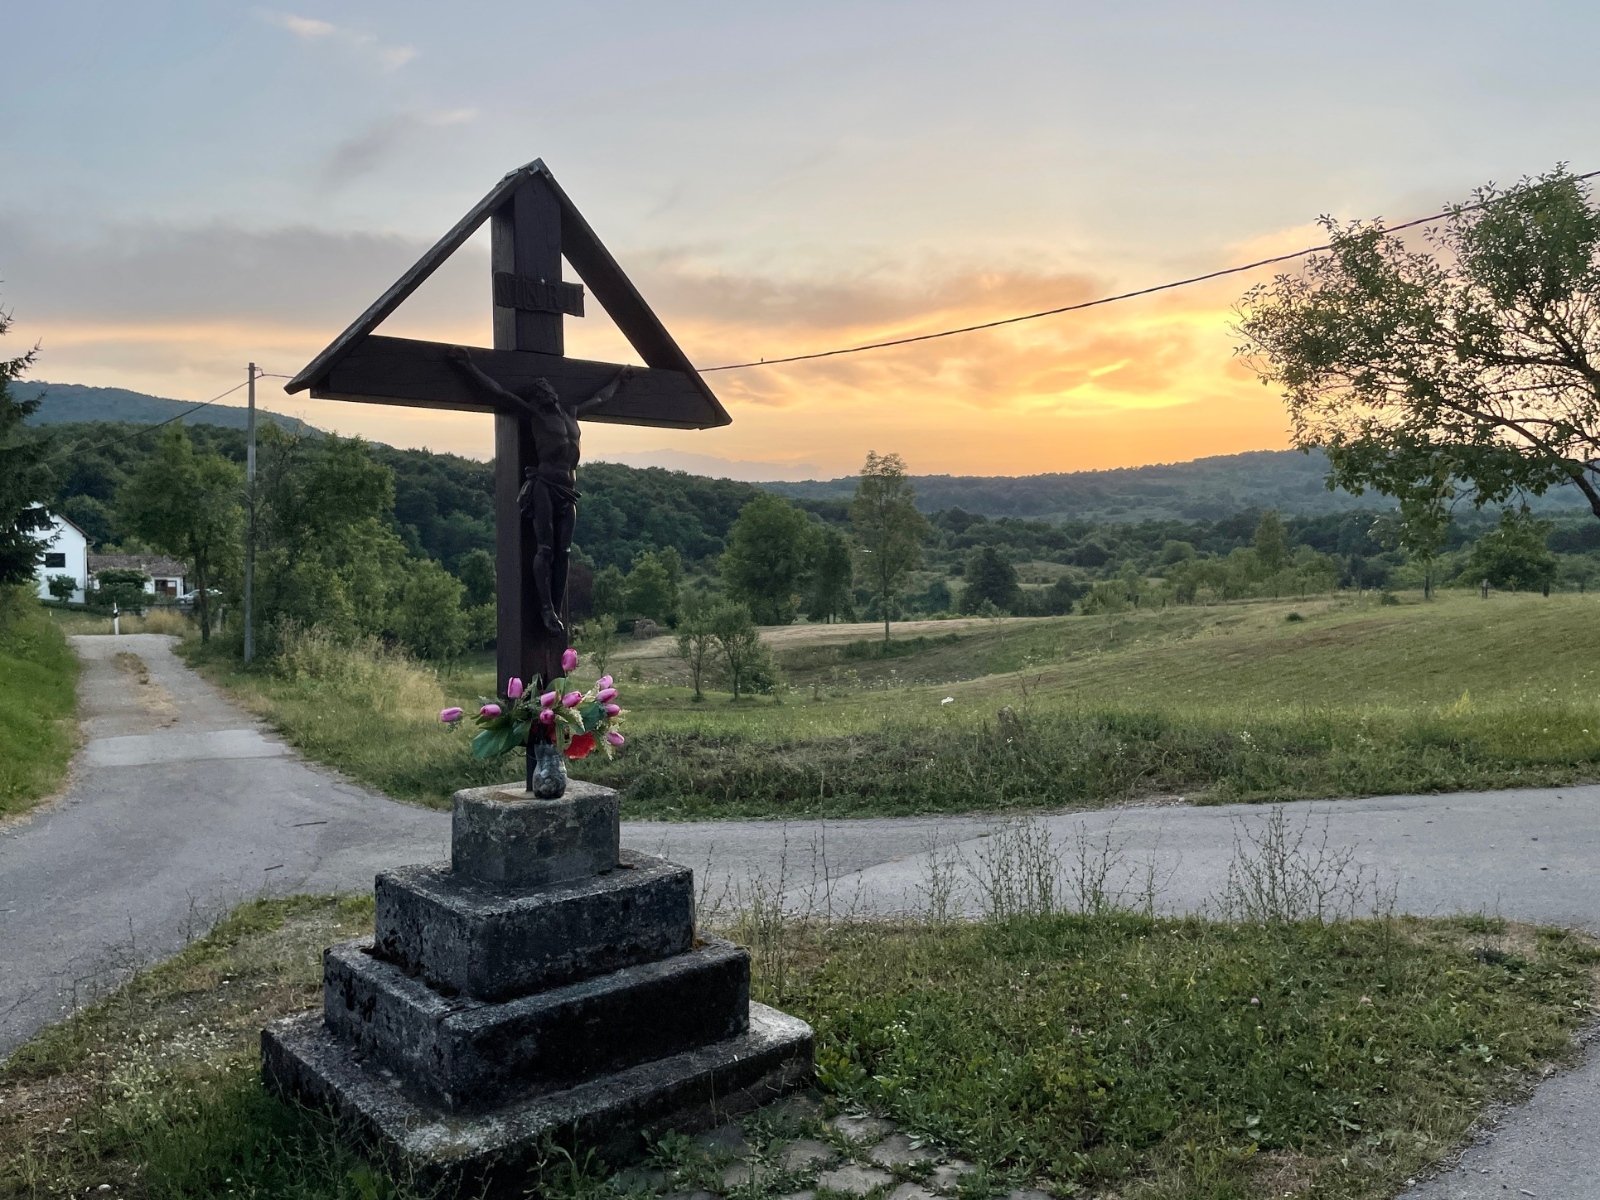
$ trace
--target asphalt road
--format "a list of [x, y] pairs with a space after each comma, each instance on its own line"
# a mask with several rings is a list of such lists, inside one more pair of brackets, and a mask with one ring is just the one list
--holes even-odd
[[[398, 804], [306, 762], [174, 657], [164, 636], [75, 637], [85, 667], [80, 693], [85, 741], [62, 799], [0, 829], [0, 1056], [137, 968], [171, 954], [242, 899], [260, 895], [366, 889], [380, 868], [447, 856], [446, 814]], [[1377, 899], [1418, 915], [1476, 911], [1600, 932], [1600, 786], [1304, 803], [1287, 808], [1284, 830], [1308, 859], [1322, 857], [1321, 877], [1345, 880], [1364, 908]], [[624, 823], [624, 843], [695, 867], [706, 908], [747, 903], [757, 888], [803, 911], [881, 915], [924, 910], [940, 894], [952, 908], [974, 913], [983, 907], [985, 863], [1014, 844], [991, 817], [816, 822]], [[1057, 888], [1071, 894], [1081, 857], [1106, 862], [1105, 886], [1134, 897], [1153, 881], [1159, 909], [1193, 912], [1217, 906], [1239, 847], [1264, 834], [1270, 811], [1248, 806], [1201, 808], [1175, 805], [1037, 817], [1032, 836], [1049, 833]], [[1470, 1200], [1492, 1196], [1600, 1196], [1600, 1140], [1587, 1135], [1600, 1104], [1600, 1055], [1586, 1055], [1581, 1065], [1546, 1082], [1451, 1170], [1406, 1194], [1413, 1200]]]

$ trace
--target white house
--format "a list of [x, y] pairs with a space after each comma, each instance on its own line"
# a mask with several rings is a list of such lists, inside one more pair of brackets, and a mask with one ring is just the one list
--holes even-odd
[[151, 555], [109, 554], [88, 556], [88, 568], [91, 575], [110, 569], [129, 569], [139, 571], [147, 576], [144, 588], [145, 593], [171, 598], [181, 597], [188, 589], [186, 585], [188, 569], [185, 564], [165, 556]]
[[35, 536], [44, 543], [45, 549], [40, 565], [36, 568], [37, 590], [40, 599], [52, 599], [48, 581], [56, 575], [69, 575], [75, 580], [76, 588], [71, 597], [72, 602], [83, 603], [89, 582], [87, 534], [71, 521], [57, 514], [50, 514], [50, 525], [46, 529], [35, 531]]

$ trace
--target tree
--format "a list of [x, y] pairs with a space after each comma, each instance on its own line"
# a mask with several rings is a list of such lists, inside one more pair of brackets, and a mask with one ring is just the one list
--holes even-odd
[[579, 646], [590, 668], [598, 675], [605, 675], [607, 665], [618, 644], [617, 616], [607, 613], [599, 613], [585, 620], [582, 626], [582, 637]]
[[[10, 359], [0, 358], [0, 585], [30, 582], [46, 547], [34, 533], [49, 528], [48, 514], [38, 505], [47, 497], [49, 481], [40, 439], [25, 428], [25, 420], [39, 407], [39, 399], [20, 401], [11, 396], [10, 386], [33, 364], [37, 348]], [[11, 321], [10, 313], [0, 309], [0, 336], [8, 331]]]
[[1020, 595], [1017, 573], [1013, 565], [993, 546], [985, 546], [974, 551], [968, 558], [965, 569], [965, 583], [961, 598], [961, 612], [977, 613], [986, 603], [1001, 612], [1012, 612], [1017, 606]]
[[627, 578], [625, 594], [625, 607], [631, 614], [647, 617], [664, 625], [673, 623], [677, 619], [678, 596], [677, 574], [682, 572], [678, 557], [675, 552], [669, 558], [661, 552], [653, 551], [639, 555]]
[[898, 592], [907, 574], [921, 564], [922, 542], [928, 531], [928, 524], [913, 502], [915, 498], [900, 454], [879, 455], [869, 451], [849, 513], [859, 548], [858, 562], [883, 618], [885, 644], [890, 640], [890, 622]]
[[852, 562], [850, 546], [844, 534], [837, 529], [827, 528], [821, 533], [818, 543], [807, 615], [810, 620], [832, 623], [839, 619], [853, 619], [853, 605], [851, 596]]
[[472, 608], [494, 602], [496, 595], [496, 579], [494, 559], [489, 552], [481, 548], [473, 548], [462, 557], [456, 574], [465, 588], [465, 603]]
[[1264, 572], [1268, 575], [1275, 574], [1288, 565], [1290, 556], [1286, 533], [1282, 520], [1275, 510], [1269, 510], [1262, 515], [1254, 533], [1253, 544]]
[[1460, 482], [1475, 504], [1501, 503], [1519, 492], [1542, 493], [1559, 482], [1572, 484], [1600, 517], [1600, 218], [1586, 184], [1562, 168], [1509, 189], [1480, 188], [1471, 205], [1456, 205], [1428, 237], [1429, 249], [1414, 250], [1379, 222], [1342, 226], [1325, 218], [1331, 249], [1308, 259], [1299, 276], [1283, 276], [1251, 290], [1242, 301], [1241, 352], [1251, 358], [1262, 381], [1283, 388], [1296, 444], [1327, 449], [1333, 483], [1359, 493], [1366, 486], [1396, 496], [1411, 485], [1440, 476]]
[[146, 586], [150, 583], [150, 577], [142, 571], [131, 568], [109, 568], [95, 573], [95, 598], [97, 607], [113, 607], [122, 611], [142, 612], [147, 602]]
[[793, 622], [797, 609], [796, 598], [809, 574], [814, 557], [815, 524], [804, 512], [780, 497], [764, 493], [745, 505], [728, 533], [727, 548], [720, 561], [720, 571], [732, 596], [746, 604], [753, 620], [762, 625], [785, 625]]
[[1479, 538], [1475, 544], [1469, 562], [1470, 578], [1487, 580], [1496, 587], [1518, 590], [1547, 589], [1555, 576], [1557, 561], [1546, 545], [1547, 523], [1533, 519], [1526, 510], [1508, 510], [1503, 511], [1499, 525]]
[[48, 590], [54, 599], [63, 604], [69, 602], [78, 588], [78, 581], [74, 576], [65, 574], [56, 574], [50, 576], [47, 581]]
[[465, 647], [469, 630], [462, 607], [463, 584], [440, 564], [430, 559], [415, 559], [408, 564], [394, 610], [393, 629], [396, 636], [416, 655], [425, 659], [448, 661], [458, 657]]
[[749, 608], [742, 603], [724, 602], [716, 606], [709, 619], [714, 641], [728, 674], [733, 700], [738, 700], [744, 686], [764, 656], [765, 649]]
[[391, 525], [394, 497], [394, 475], [361, 440], [332, 437], [308, 439], [269, 425], [261, 434], [257, 486], [258, 496], [257, 611], [264, 652], [271, 652], [276, 628], [286, 623], [318, 626], [337, 638], [393, 635], [397, 604], [406, 579], [407, 553]]
[[595, 572], [592, 591], [592, 601], [595, 612], [621, 612], [626, 610], [626, 577], [619, 567], [611, 564]]
[[238, 467], [215, 453], [197, 453], [183, 425], [172, 425], [119, 494], [118, 507], [130, 529], [159, 549], [187, 562], [196, 586], [195, 612], [203, 642], [210, 639], [210, 590], [237, 559], [240, 549], [243, 479]]
[[1423, 568], [1424, 600], [1432, 599], [1433, 581], [1433, 562], [1444, 545], [1450, 530], [1455, 490], [1448, 477], [1437, 471], [1432, 477], [1407, 480], [1397, 488], [1398, 509], [1375, 522], [1373, 532], [1376, 540], [1396, 546]]
[[705, 674], [718, 648], [717, 628], [715, 622], [716, 613], [712, 605], [702, 595], [692, 594], [685, 597], [681, 606], [679, 624], [677, 628], [677, 652], [690, 671], [696, 703], [703, 700], [702, 685]]

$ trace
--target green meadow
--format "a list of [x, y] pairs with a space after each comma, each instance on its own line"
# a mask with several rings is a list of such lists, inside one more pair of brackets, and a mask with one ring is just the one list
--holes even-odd
[[[734, 702], [714, 689], [696, 703], [668, 637], [623, 646], [607, 663], [622, 685], [630, 744], [611, 761], [596, 755], [574, 767], [574, 775], [621, 787], [629, 815], [671, 818], [850, 815], [1095, 806], [1179, 795], [1199, 802], [1246, 801], [1567, 783], [1600, 776], [1599, 638], [1593, 623], [1600, 597], [1451, 594], [1432, 600], [1342, 596], [1175, 607], [1114, 615], [919, 623], [899, 628], [886, 653], [872, 626], [792, 626], [767, 632], [784, 677], [774, 693]], [[467, 731], [444, 731], [434, 717], [446, 702], [470, 706], [493, 689], [490, 667], [471, 662], [440, 674], [367, 646], [352, 653], [327, 644], [272, 673], [244, 673], [217, 661], [203, 664], [307, 753], [399, 798], [440, 807], [458, 786], [514, 778], [521, 763], [477, 764], [467, 754]]]

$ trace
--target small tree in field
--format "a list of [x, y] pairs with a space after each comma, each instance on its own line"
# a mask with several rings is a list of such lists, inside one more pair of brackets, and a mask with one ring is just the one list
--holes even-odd
[[64, 604], [70, 601], [73, 595], [78, 590], [78, 582], [74, 576], [63, 574], [57, 574], [49, 577], [47, 584], [48, 589], [53, 598]]
[[718, 647], [717, 633], [714, 623], [715, 611], [703, 596], [690, 594], [684, 597], [681, 607], [676, 646], [678, 655], [686, 664], [690, 672], [694, 691], [693, 700], [698, 702], [703, 700], [702, 684]]
[[733, 699], [738, 700], [746, 683], [764, 655], [765, 649], [748, 607], [740, 603], [723, 602], [713, 610], [710, 622], [714, 640], [728, 674]]
[[1600, 217], [1586, 185], [1562, 168], [1511, 189], [1482, 188], [1426, 233], [1422, 250], [1377, 222], [1342, 226], [1325, 217], [1330, 249], [1307, 259], [1302, 272], [1253, 288], [1241, 302], [1241, 348], [1264, 382], [1283, 389], [1296, 445], [1326, 448], [1331, 464], [1330, 482], [1358, 493], [1368, 486], [1402, 499], [1428, 490], [1438, 478], [1455, 480], [1476, 505], [1503, 502], [1520, 492], [1538, 493], [1569, 482], [1600, 517]]
[[597, 675], [605, 674], [608, 663], [618, 644], [617, 617], [608, 613], [600, 613], [584, 621], [580, 648], [586, 661]]
[[898, 593], [906, 575], [921, 563], [922, 544], [929, 526], [916, 507], [904, 460], [897, 454], [882, 455], [869, 451], [851, 508], [851, 520], [858, 543], [860, 569], [882, 613], [885, 644], [890, 640], [890, 621]]

